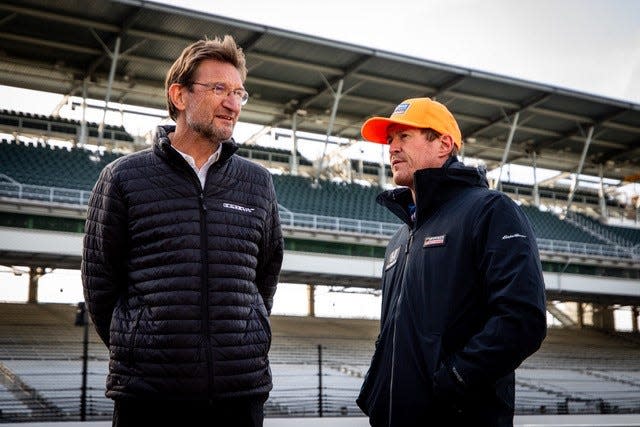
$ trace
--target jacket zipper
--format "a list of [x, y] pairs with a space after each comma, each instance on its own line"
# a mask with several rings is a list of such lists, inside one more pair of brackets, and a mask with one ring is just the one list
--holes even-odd
[[202, 259], [201, 272], [201, 314], [202, 334], [205, 346], [207, 366], [209, 374], [209, 379], [208, 383], [210, 388], [209, 395], [211, 396], [214, 388], [213, 385], [214, 378], [212, 354], [211, 347], [209, 343], [208, 326], [209, 322], [208, 303], [208, 244], [206, 218], [206, 214], [207, 208], [205, 204], [204, 191], [200, 189], [199, 197], [201, 255]]
[[[182, 156], [176, 153], [166, 153], [170, 157], [175, 154], [174, 158], [178, 163], [180, 168], [187, 171], [187, 173], [194, 185], [198, 194], [198, 198], [200, 222], [200, 232], [201, 254], [202, 261], [201, 268], [201, 333], [204, 344], [206, 356], [207, 370], [209, 374], [208, 389], [208, 395], [212, 397], [214, 390], [213, 382], [215, 377], [214, 372], [213, 353], [209, 341], [208, 327], [209, 323], [208, 284], [208, 241], [206, 217], [207, 208], [205, 202], [205, 192], [203, 187], [197, 174]], [[207, 174], [210, 175], [212, 169], [218, 167], [221, 162], [221, 158], [215, 164], [211, 165]]]
[[[392, 354], [389, 393], [389, 412], [388, 421], [389, 427], [392, 427], [393, 397], [393, 389], [395, 366], [396, 340], [397, 320], [397, 316], [395, 316], [393, 325], [392, 346]], [[415, 228], [411, 230], [405, 251], [405, 258], [403, 266], [401, 286], [398, 297], [395, 304], [395, 312], [397, 315], [399, 305], [402, 299], [406, 276], [407, 266], [409, 257], [410, 247], [411, 247], [415, 231]]]

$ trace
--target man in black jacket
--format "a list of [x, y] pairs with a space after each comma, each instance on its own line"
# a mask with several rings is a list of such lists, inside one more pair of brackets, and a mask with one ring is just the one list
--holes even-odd
[[170, 425], [263, 426], [263, 405], [273, 384], [267, 355], [271, 344], [270, 315], [283, 256], [283, 242], [274, 187], [268, 170], [233, 154], [238, 149], [231, 136], [241, 110], [249, 97], [243, 86], [247, 72], [243, 53], [230, 36], [219, 39], [197, 41], [185, 49], [166, 75], [166, 93], [169, 112], [176, 125], [159, 127], [152, 148], [117, 159], [103, 170], [90, 198], [84, 242], [82, 275], [86, 305], [100, 337], [109, 348], [110, 358], [106, 395], [115, 401], [113, 426]]
[[372, 426], [512, 426], [514, 411], [514, 372], [523, 360], [538, 349], [546, 334], [544, 283], [535, 237], [529, 222], [519, 207], [503, 193], [489, 190], [484, 172], [458, 162], [456, 155], [463, 142], [457, 122], [445, 106], [428, 98], [413, 98], [400, 103], [389, 118], [377, 117], [367, 120], [361, 128], [365, 140], [389, 145], [390, 159], [395, 184], [401, 187], [382, 193], [377, 200], [405, 222], [388, 244], [383, 267], [381, 329], [369, 370], [356, 403], [369, 417]]

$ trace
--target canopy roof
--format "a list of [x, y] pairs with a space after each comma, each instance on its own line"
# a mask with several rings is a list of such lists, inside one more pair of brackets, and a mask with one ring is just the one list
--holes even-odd
[[[111, 65], [115, 64], [109, 100], [139, 106], [165, 108], [164, 80], [167, 70], [185, 46], [198, 39], [228, 34], [233, 36], [246, 53], [249, 71], [246, 86], [252, 97], [241, 114], [241, 121], [275, 127], [292, 128], [293, 112], [299, 111], [296, 129], [360, 140], [360, 126], [370, 115], [388, 115], [402, 99], [427, 95], [447, 105], [457, 118], [465, 141], [463, 155], [483, 159], [489, 168], [496, 166], [505, 158], [507, 163], [530, 165], [535, 151], [537, 166], [569, 172], [577, 172], [587, 140], [582, 172], [598, 176], [601, 164], [604, 177], [620, 179], [637, 179], [640, 171], [640, 105], [575, 92], [551, 86], [519, 80], [245, 22], [141, 0], [4, 0], [0, 5], [0, 84], [79, 96], [86, 79], [88, 98], [105, 99], [109, 88]], [[330, 119], [335, 104], [335, 121]], [[513, 129], [512, 144], [507, 143]]]

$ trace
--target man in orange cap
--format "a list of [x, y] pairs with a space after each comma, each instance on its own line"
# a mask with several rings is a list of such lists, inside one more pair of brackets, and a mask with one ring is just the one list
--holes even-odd
[[520, 208], [504, 194], [489, 189], [484, 171], [463, 165], [456, 157], [463, 143], [458, 123], [445, 106], [427, 97], [404, 100], [389, 117], [375, 117], [365, 121], [361, 131], [366, 140], [388, 145], [394, 182], [399, 187], [379, 194], [377, 201], [395, 214], [405, 223], [392, 238], [387, 247], [383, 272], [381, 327], [374, 354], [357, 402], [374, 426], [427, 426], [437, 425], [512, 426], [514, 411], [514, 372], [523, 360], [538, 349], [546, 334], [544, 282], [535, 237], [530, 223]]

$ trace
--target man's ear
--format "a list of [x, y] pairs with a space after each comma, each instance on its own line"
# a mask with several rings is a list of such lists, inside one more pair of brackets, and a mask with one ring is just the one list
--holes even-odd
[[184, 95], [184, 91], [189, 90], [185, 86], [178, 83], [174, 83], [169, 86], [168, 93], [169, 98], [177, 110], [182, 111], [185, 109]]
[[451, 136], [447, 134], [441, 136], [440, 141], [440, 145], [438, 154], [442, 157], [449, 157], [452, 151], [455, 144]]

